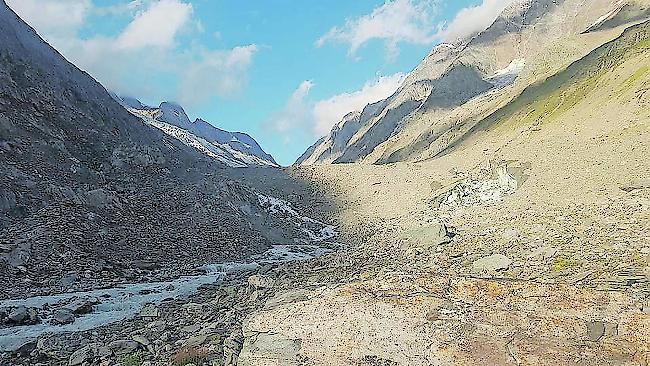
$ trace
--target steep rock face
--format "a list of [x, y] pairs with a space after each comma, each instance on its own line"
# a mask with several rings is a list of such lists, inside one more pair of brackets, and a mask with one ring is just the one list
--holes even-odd
[[128, 110], [148, 123], [160, 129], [171, 136], [196, 149], [203, 154], [222, 162], [231, 167], [266, 166], [278, 166], [273, 157], [265, 152], [257, 142], [247, 134], [239, 132], [231, 132], [220, 129], [202, 119], [190, 120], [182, 106], [168, 102], [162, 102], [158, 108], [146, 106], [136, 99], [114, 95], [112, 96]]
[[[201, 156], [188, 149], [183, 149], [168, 137], [150, 128], [115, 103], [103, 87], [89, 76], [69, 63], [37, 36], [35, 32], [20, 20], [3, 2], [0, 7], [0, 133], [3, 179], [17, 197], [19, 211], [28, 212], [42, 204], [41, 196], [46, 189], [40, 186], [42, 175], [56, 176], [61, 184], [101, 184], [114, 175], [118, 175], [129, 169], [156, 170], [163, 169], [174, 170], [188, 162], [198, 162]], [[178, 149], [178, 154], [168, 154], [171, 149]]]
[[[286, 240], [293, 243], [295, 227], [287, 229], [266, 214], [256, 192], [242, 183], [232, 181], [229, 169], [146, 123], [119, 105], [99, 83], [67, 61], [45, 42], [2, 1], [0, 5], [0, 286], [0, 297], [14, 296], [37, 287], [57, 291], [73, 290], [78, 278], [86, 278], [88, 287], [141, 279], [150, 268], [146, 263], [156, 263], [162, 276], [195, 269], [198, 265], [243, 257], [266, 250], [269, 246]], [[172, 113], [179, 110], [170, 105], [166, 110]], [[139, 102], [127, 100], [131, 106], [140, 106]]]
[[509, 6], [488, 29], [471, 38], [452, 44], [439, 44], [408, 77], [400, 88], [391, 97], [377, 103], [381, 108], [375, 113], [352, 124], [347, 132], [341, 136], [339, 126], [304, 154], [296, 163], [300, 165], [349, 162], [382, 163], [427, 159], [445, 150], [459, 135], [469, 130], [476, 121], [494, 111], [520, 93], [525, 87], [552, 75], [597, 47], [617, 36], [625, 26], [648, 16], [648, 1], [634, 1], [598, 0], [587, 2], [576, 0], [518, 0]]

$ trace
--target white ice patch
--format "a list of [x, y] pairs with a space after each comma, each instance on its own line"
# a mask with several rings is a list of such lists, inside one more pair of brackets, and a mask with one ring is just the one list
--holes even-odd
[[[236, 158], [241, 161], [249, 165], [251, 165], [277, 167], [277, 165], [267, 160], [262, 159], [254, 155], [247, 154], [232, 148], [229, 144], [214, 144], [212, 145], [217, 145], [223, 149], [227, 151]], [[250, 148], [250, 145], [244, 145]]]
[[518, 189], [519, 184], [516, 178], [509, 174], [505, 166], [496, 169], [496, 178], [489, 180], [475, 180], [469, 179], [461, 182], [449, 191], [447, 195], [440, 204], [440, 208], [447, 208], [463, 206], [467, 206], [485, 203], [489, 204], [501, 202], [505, 196], [512, 194]]
[[199, 137], [184, 129], [170, 124], [153, 120], [149, 120], [148, 123], [180, 141], [186, 145], [194, 148], [205, 155], [221, 162], [230, 167], [238, 168], [247, 167], [247, 164], [234, 158], [231, 153], [230, 153], [219, 144], [213, 144], [203, 138]]
[[494, 85], [497, 88], [502, 88], [511, 84], [515, 81], [524, 69], [527, 61], [523, 58], [519, 58], [511, 61], [511, 63], [505, 68], [497, 71], [494, 75], [487, 79], [487, 81]]
[[280, 262], [301, 261], [322, 256], [329, 253], [333, 252], [333, 249], [325, 248], [315, 245], [274, 245], [268, 252], [268, 259], [275, 263]]
[[[142, 110], [130, 108], [129, 111], [133, 114], [139, 117], [147, 123], [159, 129], [168, 135], [173, 137], [180, 141], [184, 144], [193, 148], [205, 155], [233, 168], [242, 168], [250, 166], [261, 166], [278, 167], [272, 162], [251, 154], [247, 154], [243, 152], [233, 149], [230, 145], [211, 142], [204, 138], [198, 136], [186, 129], [156, 119], [160, 113], [158, 109], [150, 110]], [[250, 145], [244, 144], [235, 137], [233, 137], [234, 141], [250, 148]]]
[[270, 213], [275, 214], [280, 213], [278, 212], [286, 213], [293, 216], [300, 216], [292, 207], [290, 203], [286, 201], [270, 196], [266, 196], [261, 194], [257, 194], [260, 205], [269, 211]]
[[260, 205], [273, 215], [283, 214], [295, 219], [296, 219], [297, 225], [301, 226], [301, 230], [307, 235], [310, 241], [315, 242], [321, 242], [332, 238], [338, 235], [338, 233], [335, 226], [326, 224], [322, 222], [299, 214], [292, 206], [289, 202], [274, 197], [258, 194], [258, 198]]

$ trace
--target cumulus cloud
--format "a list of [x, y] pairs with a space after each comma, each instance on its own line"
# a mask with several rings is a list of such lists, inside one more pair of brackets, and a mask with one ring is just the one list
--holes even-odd
[[61, 37], [76, 33], [79, 28], [83, 25], [92, 7], [91, 0], [6, 0], [7, 5], [10, 7], [41, 34], [53, 37]]
[[[382, 100], [393, 94], [405, 79], [405, 74], [399, 73], [389, 76], [382, 76], [365, 83], [362, 88], [356, 91], [343, 93], [321, 100], [311, 100], [310, 91], [315, 87], [315, 83], [309, 80], [303, 81], [288, 99], [284, 107], [269, 119], [266, 125], [276, 132], [284, 133], [289, 132], [304, 132], [312, 138], [326, 135], [336, 123], [340, 122], [346, 114], [363, 109], [367, 105]], [[289, 142], [290, 137], [287, 137], [285, 142]]]
[[395, 56], [398, 52], [398, 46], [400, 42], [404, 42], [416, 44], [431, 44], [435, 39], [435, 26], [434, 22], [439, 0], [388, 0], [382, 5], [376, 8], [370, 13], [357, 18], [348, 19], [342, 27], [334, 27], [316, 41], [316, 46], [320, 47], [329, 42], [337, 42], [349, 44], [349, 54], [354, 57], [359, 49], [365, 44], [372, 40], [379, 40], [383, 41], [389, 57]]
[[[181, 35], [188, 35], [197, 30], [198, 20], [193, 19], [193, 7], [187, 0], [134, 0], [105, 7], [94, 7], [90, 0], [9, 0], [8, 4], [24, 19], [38, 30], [42, 36], [79, 67], [87, 71], [109, 89], [127, 95], [151, 100], [170, 99], [196, 104], [205, 102], [216, 96], [229, 96], [237, 94], [246, 86], [247, 73], [258, 47], [252, 45], [223, 50], [210, 50], [195, 45], [191, 42], [178, 42]], [[79, 29], [93, 16], [121, 16], [129, 20], [127, 25], [115, 35], [84, 38], [79, 35]], [[184, 44], [193, 44], [189, 48]]]
[[314, 118], [313, 131], [316, 136], [321, 136], [326, 135], [337, 122], [341, 121], [344, 116], [353, 111], [361, 110], [368, 104], [382, 100], [393, 94], [403, 82], [406, 76], [404, 73], [397, 73], [389, 76], [382, 76], [374, 80], [366, 82], [360, 90], [352, 92], [338, 94], [327, 99], [318, 101], [314, 104], [313, 111]]
[[[267, 127], [277, 132], [284, 133], [293, 131], [297, 129], [302, 129], [308, 124], [311, 119], [311, 107], [310, 103], [307, 99], [310, 91], [315, 85], [313, 81], [309, 80], [304, 80], [298, 87], [289, 97], [284, 107], [273, 115], [267, 123]], [[285, 142], [289, 142], [289, 135], [285, 135]]]
[[110, 6], [98, 7], [94, 9], [93, 13], [100, 16], [109, 15], [117, 16], [133, 14], [142, 9], [150, 0], [132, 0], [125, 3], [118, 3]]
[[484, 0], [481, 4], [460, 10], [453, 20], [443, 27], [441, 31], [437, 34], [437, 38], [447, 41], [453, 41], [471, 36], [484, 30], [490, 26], [507, 6], [517, 0]]
[[117, 47], [131, 49], [151, 46], [168, 47], [172, 45], [178, 32], [189, 23], [193, 10], [192, 5], [176, 0], [161, 0], [150, 5], [147, 10], [140, 13], [132, 20], [116, 40]]
[[256, 45], [239, 46], [231, 50], [203, 51], [199, 61], [192, 63], [184, 70], [178, 98], [180, 102], [190, 106], [199, 104], [209, 101], [210, 97], [214, 95], [225, 97], [235, 95], [241, 92], [247, 81], [247, 72], [253, 61], [253, 57], [258, 50]]

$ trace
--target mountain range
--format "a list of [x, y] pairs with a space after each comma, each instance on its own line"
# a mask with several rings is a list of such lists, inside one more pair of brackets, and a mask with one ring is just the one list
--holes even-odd
[[114, 93], [110, 93], [114, 99], [132, 113], [141, 118], [147, 123], [159, 129], [189, 146], [193, 147], [204, 154], [231, 167], [266, 166], [277, 167], [278, 165], [271, 155], [267, 154], [254, 139], [247, 134], [239, 132], [230, 132], [220, 129], [201, 119], [191, 122], [184, 109], [178, 104], [163, 101], [157, 108], [144, 105], [137, 99], [126, 97], [121, 97]]
[[166, 101], [155, 107], [110, 92], [52, 48], [1, 0], [0, 5], [0, 365], [212, 365], [235, 366], [282, 365], [416, 366], [497, 365], [644, 365], [650, 364], [650, 57], [650, 0], [514, 0], [489, 28], [469, 38], [435, 46], [392, 96], [347, 114], [291, 167], [280, 168], [247, 134], [226, 132], [201, 119], [191, 121], [181, 106]]
[[436, 46], [430, 53], [409, 75], [395, 93], [386, 99], [368, 105], [361, 111], [351, 112], [335, 125], [329, 134], [316, 142], [294, 164], [300, 165], [359, 162], [373, 164], [383, 164], [404, 161], [419, 161], [439, 156], [463, 139], [475, 132], [475, 127], [491, 115], [530, 90], [533, 85], [542, 84], [611, 39], [611, 30], [623, 24], [632, 24], [646, 19], [650, 14], [647, 1], [637, 0], [594, 0], [587, 3], [576, 0], [515, 0], [504, 11], [489, 28], [470, 38]]
[[[187, 258], [199, 255], [205, 263], [263, 252], [273, 244], [291, 243], [309, 235], [298, 226], [279, 226], [257, 190], [233, 178], [232, 166], [277, 166], [248, 135], [222, 131], [201, 120], [190, 123], [181, 107], [163, 102], [159, 108], [149, 108], [131, 99], [116, 101], [106, 89], [85, 72], [77, 68], [44, 41], [3, 2], [0, 6], [0, 230], [0, 278], [4, 295], [29, 290], [36, 283], [48, 283], [47, 288], [63, 290], [75, 284], [85, 271], [95, 273], [93, 281], [107, 282], [134, 279], [150, 265], [173, 272], [196, 267], [196, 261]], [[14, 281], [18, 275], [25, 281]]]

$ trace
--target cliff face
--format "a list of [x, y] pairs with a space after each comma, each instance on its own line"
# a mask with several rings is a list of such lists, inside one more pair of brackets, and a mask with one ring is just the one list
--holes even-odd
[[[81, 278], [81, 272], [94, 273], [85, 286], [138, 279], [154, 267], [162, 270], [153, 276], [177, 274], [197, 265], [248, 256], [265, 250], [271, 245], [307, 235], [297, 231], [296, 226], [281, 226], [267, 211], [257, 193], [245, 183], [233, 181], [226, 162], [203, 155], [196, 147], [166, 133], [128, 112], [94, 79], [70, 63], [45, 42], [2, 1], [0, 5], [0, 269], [1, 297], [12, 296], [40, 285], [46, 291], [66, 291], [78, 285], [64, 278]], [[244, 159], [244, 151], [258, 152], [247, 135], [232, 134], [211, 129], [215, 141], [222, 139], [224, 153]], [[164, 113], [178, 118], [177, 124], [190, 124], [182, 110], [171, 105], [163, 105]], [[145, 108], [138, 102], [130, 99], [124, 102], [134, 108]], [[197, 122], [197, 128], [207, 129], [204, 122]], [[15, 278], [25, 278], [17, 284]]]
[[[557, 73], [592, 50], [619, 35], [625, 26], [649, 16], [647, 2], [637, 1], [598, 0], [587, 2], [575, 0], [519, 0], [508, 7], [489, 28], [472, 38], [453, 44], [439, 44], [409, 76], [404, 83], [391, 97], [367, 107], [373, 113], [362, 112], [359, 118], [352, 122], [344, 120], [327, 136], [320, 140], [297, 161], [298, 165], [357, 162], [370, 163], [386, 163], [427, 159], [445, 150], [476, 123], [511, 100], [527, 87]], [[343, 125], [346, 133], [341, 133]]]

